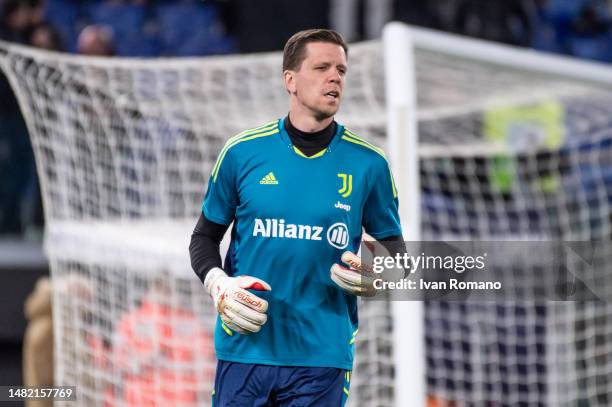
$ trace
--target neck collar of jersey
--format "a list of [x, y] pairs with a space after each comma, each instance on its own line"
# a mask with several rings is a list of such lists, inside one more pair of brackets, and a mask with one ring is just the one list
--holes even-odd
[[341, 124], [337, 123], [336, 130], [334, 136], [327, 147], [324, 151], [324, 154], [315, 154], [315, 156], [308, 157], [298, 154], [295, 150], [290, 138], [284, 125], [285, 118], [278, 119], [278, 124], [280, 136], [284, 144], [295, 154], [310, 159], [315, 159], [319, 157], [324, 156], [328, 153], [334, 150], [340, 141], [341, 140], [341, 136], [344, 132], [344, 128]]

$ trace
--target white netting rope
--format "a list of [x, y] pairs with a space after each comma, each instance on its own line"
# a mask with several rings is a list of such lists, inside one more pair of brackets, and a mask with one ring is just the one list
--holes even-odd
[[[61, 220], [154, 217], [190, 217], [196, 215], [215, 156], [226, 139], [240, 131], [284, 116], [288, 108], [287, 96], [281, 84], [280, 54], [181, 60], [110, 60], [73, 57], [7, 46], [2, 64], [16, 86], [33, 134], [34, 148], [46, 157], [39, 165], [42, 184], [45, 189], [45, 209], [49, 221]], [[371, 44], [354, 49], [351, 89], [342, 117], [358, 133], [376, 127], [380, 138], [384, 121], [383, 93], [378, 89], [383, 79], [373, 82], [369, 79], [379, 73], [376, 48]]]
[[[185, 340], [185, 336], [162, 336], [162, 331], [178, 329], [187, 319], [210, 334], [215, 312], [190, 268], [187, 252], [188, 242], [216, 156], [226, 139], [240, 131], [286, 115], [288, 98], [281, 84], [280, 54], [182, 60], [133, 60], [85, 58], [48, 53], [6, 44], [0, 45], [0, 64], [15, 88], [31, 132], [43, 193], [47, 223], [46, 244], [55, 284], [55, 327], [58, 383], [76, 384], [83, 397], [80, 405], [141, 405], [152, 400], [157, 405], [190, 405], [209, 402], [214, 365], [211, 340], [203, 334], [198, 348], [185, 349], [179, 344], [166, 342]], [[352, 130], [382, 139], [384, 124], [384, 98], [378, 48], [375, 43], [353, 47], [350, 89], [340, 121], [352, 124]], [[390, 355], [390, 336], [376, 341], [361, 340], [357, 346], [364, 362], [363, 377], [371, 377], [372, 400], [392, 400], [391, 360], [377, 357], [380, 348]], [[385, 304], [372, 304], [361, 313], [365, 321], [369, 309], [377, 325], [361, 327], [362, 338], [375, 338], [377, 330], [390, 331], [390, 317]], [[121, 351], [127, 346], [149, 349], [149, 353]], [[359, 386], [358, 374], [353, 394], [364, 393], [368, 386]], [[159, 282], [166, 281], [165, 291], [173, 295], [159, 295]], [[169, 323], [159, 324], [154, 316], [161, 314]], [[129, 331], [130, 323], [143, 329], [141, 333]], [[173, 356], [174, 352], [192, 355], [182, 360]]]
[[[596, 86], [561, 78], [425, 52], [417, 56], [417, 80], [419, 104], [420, 170], [422, 198], [422, 239], [427, 240], [564, 240], [609, 242], [612, 234], [612, 86]], [[425, 332], [427, 363], [427, 384], [430, 405], [450, 406], [607, 406], [612, 399], [612, 382], [609, 340], [612, 336], [612, 328], [609, 324], [612, 308], [606, 300], [611, 290], [607, 265], [612, 259], [612, 252], [606, 243], [599, 264], [592, 271], [603, 293], [602, 301], [570, 302], [525, 301], [465, 302], [430, 301], [425, 306]], [[505, 283], [519, 287], [532, 279], [537, 286], [538, 265], [546, 253], [533, 253], [521, 275]]]

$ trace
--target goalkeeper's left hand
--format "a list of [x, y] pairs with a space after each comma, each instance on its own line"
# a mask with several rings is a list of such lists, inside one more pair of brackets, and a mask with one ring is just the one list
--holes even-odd
[[377, 293], [374, 287], [374, 281], [376, 276], [370, 268], [363, 264], [360, 257], [349, 251], [342, 253], [341, 259], [343, 263], [347, 264], [349, 268], [343, 266], [336, 263], [331, 266], [331, 279], [339, 286], [346, 291], [355, 295], [369, 297], [373, 296]]

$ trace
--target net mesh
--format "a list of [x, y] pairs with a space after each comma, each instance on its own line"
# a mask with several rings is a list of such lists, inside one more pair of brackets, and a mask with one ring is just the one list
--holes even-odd
[[[280, 83], [280, 54], [177, 60], [132, 60], [71, 57], [0, 44], [0, 65], [16, 91], [32, 137], [47, 219], [46, 243], [55, 287], [56, 382], [78, 387], [83, 405], [208, 405], [214, 369], [211, 334], [213, 308], [190, 269], [186, 248], [216, 155], [227, 137], [286, 114], [288, 99]], [[422, 196], [423, 239], [609, 239], [612, 190], [612, 93], [594, 85], [416, 49]], [[573, 303], [468, 303], [433, 301], [425, 305], [427, 371], [413, 374], [426, 374], [430, 406], [555, 405], [610, 405], [612, 364], [608, 362], [612, 331], [606, 324], [612, 310], [605, 302]], [[393, 320], [388, 302], [362, 302], [360, 309], [360, 325], [349, 402], [355, 406], [393, 406], [393, 370], [411, 366], [394, 366], [392, 334]], [[385, 123], [383, 56], [379, 41], [352, 46], [347, 91], [338, 120], [379, 145], [384, 145]]]
[[[535, 240], [610, 241], [611, 232], [612, 169], [612, 92], [604, 86], [596, 86], [556, 77], [419, 50], [417, 45], [417, 72], [420, 155], [422, 238], [426, 240]], [[610, 404], [612, 388], [609, 340], [612, 330], [607, 324], [612, 308], [603, 295], [602, 301], [560, 302], [513, 300], [455, 302], [429, 301], [425, 304], [426, 377], [430, 406], [605, 406]], [[518, 287], [537, 276], [541, 253], [535, 253], [523, 262], [527, 268], [506, 284]], [[609, 292], [607, 264], [612, 258], [608, 243], [600, 257], [602, 266], [592, 270], [602, 283], [600, 292]]]
[[[190, 267], [187, 249], [216, 156], [227, 139], [238, 132], [286, 115], [289, 100], [281, 84], [281, 55], [277, 53], [249, 56], [172, 60], [134, 60], [83, 58], [49, 53], [1, 43], [0, 66], [13, 85], [29, 128], [38, 168], [47, 224], [45, 242], [55, 289], [56, 382], [78, 386], [81, 405], [162, 406], [209, 405], [215, 364], [211, 334], [215, 316], [213, 307]], [[378, 44], [355, 45], [349, 92], [341, 121], [352, 124], [352, 129], [382, 141], [384, 125], [384, 96]], [[366, 339], [358, 345], [364, 361], [363, 377], [377, 378], [369, 381], [373, 400], [392, 399], [391, 360], [375, 356], [391, 353], [391, 337], [376, 338], [376, 331], [390, 331], [390, 317], [386, 303], [368, 306], [375, 322], [360, 329]], [[364, 393], [366, 386], [354, 386]]]

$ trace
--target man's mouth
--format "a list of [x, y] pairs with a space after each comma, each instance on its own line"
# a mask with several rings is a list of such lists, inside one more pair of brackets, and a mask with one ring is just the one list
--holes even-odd
[[335, 91], [331, 91], [324, 94], [327, 97], [331, 97], [329, 98], [337, 99], [339, 96], [339, 92]]

